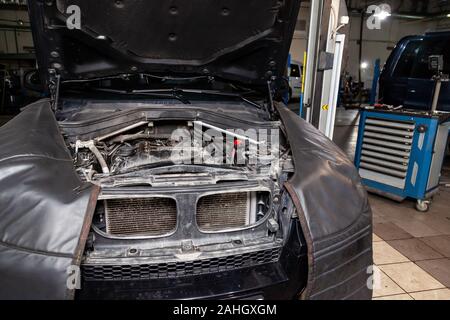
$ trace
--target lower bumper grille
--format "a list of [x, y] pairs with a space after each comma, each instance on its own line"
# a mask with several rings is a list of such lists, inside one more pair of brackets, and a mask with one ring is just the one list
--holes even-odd
[[135, 235], [156, 236], [165, 235], [176, 229], [177, 217], [177, 210], [175, 200], [168, 198], [144, 198], [140, 199], [123, 199], [105, 200], [105, 206], [106, 228], [107, 233], [116, 236], [131, 236]]
[[276, 262], [280, 259], [281, 247], [272, 249], [248, 253], [217, 258], [190, 261], [188, 262], [180, 262], [153, 264], [129, 265], [86, 265], [82, 266], [82, 276], [85, 281], [98, 281], [139, 280], [143, 280], [165, 278], [174, 278], [227, 271], [264, 264]]

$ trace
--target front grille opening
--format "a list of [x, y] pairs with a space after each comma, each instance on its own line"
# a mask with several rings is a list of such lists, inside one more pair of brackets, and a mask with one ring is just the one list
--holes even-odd
[[133, 280], [141, 280], [171, 278], [175, 278], [235, 270], [279, 261], [281, 251], [280, 247], [266, 250], [208, 259], [180, 262], [171, 262], [155, 264], [123, 265], [82, 265], [82, 278], [86, 281], [110, 281]]
[[239, 229], [248, 227], [253, 225], [265, 218], [269, 211], [270, 205], [270, 192], [234, 192], [232, 193], [224, 193], [208, 195], [200, 198], [197, 204], [196, 215], [197, 224], [200, 230], [208, 232], [220, 232], [232, 229]]
[[169, 198], [165, 198], [155, 197], [155, 198], [121, 199], [105, 200], [103, 205], [104, 227], [106, 233], [113, 236], [163, 236], [171, 233], [176, 229], [177, 219], [177, 213], [176, 200]]

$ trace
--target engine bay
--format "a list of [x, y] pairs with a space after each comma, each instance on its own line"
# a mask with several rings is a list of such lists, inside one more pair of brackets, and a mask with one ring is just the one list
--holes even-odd
[[[179, 112], [172, 111], [170, 115], [177, 119], [153, 117], [151, 108], [135, 111], [117, 119], [112, 127], [110, 117], [103, 115], [95, 119], [95, 126], [91, 125], [92, 121], [59, 122], [76, 170], [81, 179], [101, 187], [82, 264], [87, 278], [93, 280], [105, 279], [107, 275], [98, 267], [110, 264], [123, 265], [138, 263], [162, 264], [192, 261], [211, 261], [220, 257], [245, 257], [249, 255], [248, 265], [277, 261], [288, 233], [285, 229], [294, 213], [292, 205], [285, 207], [287, 202], [282, 192], [282, 186], [294, 169], [290, 151], [281, 133], [279, 122], [246, 121], [235, 119], [216, 113], [208, 116], [180, 119]], [[117, 280], [127, 276], [122, 273], [117, 273]], [[265, 256], [259, 261], [257, 251]], [[198, 272], [209, 272], [205, 268]], [[167, 273], [159, 276], [170, 277]]]
[[[170, 172], [182, 174], [192, 173], [193, 168], [196, 168], [195, 174], [200, 174], [200, 168], [218, 174], [224, 170], [231, 170], [229, 174], [238, 176], [244, 174], [263, 176], [271, 176], [276, 179], [283, 170], [292, 171], [293, 165], [287, 149], [279, 143], [278, 129], [241, 130], [225, 129], [200, 121], [147, 121], [141, 121], [88, 140], [77, 139], [71, 142], [67, 141], [68, 147], [72, 154], [75, 168], [82, 179], [99, 185], [111, 183], [114, 179], [117, 183], [125, 177], [138, 176], [144, 177], [138, 170], [151, 170], [145, 174], [150, 177], [157, 171], [166, 169]], [[141, 178], [137, 184], [142, 184]], [[129, 185], [133, 184], [129, 178]]]

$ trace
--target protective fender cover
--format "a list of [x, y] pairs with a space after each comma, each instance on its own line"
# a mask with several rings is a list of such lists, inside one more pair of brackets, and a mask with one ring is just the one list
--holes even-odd
[[68, 286], [68, 267], [79, 265], [90, 226], [99, 190], [91, 184], [82, 183], [75, 171], [72, 160], [59, 129], [48, 100], [41, 100], [25, 108], [23, 112], [0, 129], [0, 299], [69, 299], [74, 297], [74, 286]]
[[315, 128], [282, 105], [277, 105], [277, 109], [281, 117], [292, 152], [295, 165], [295, 173], [285, 186], [295, 204], [302, 228], [307, 242], [309, 267], [307, 288], [302, 292], [301, 298], [308, 299], [372, 299], [372, 292], [368, 285], [373, 264], [372, 253], [372, 216], [366, 191], [361, 183], [357, 170], [342, 150]]

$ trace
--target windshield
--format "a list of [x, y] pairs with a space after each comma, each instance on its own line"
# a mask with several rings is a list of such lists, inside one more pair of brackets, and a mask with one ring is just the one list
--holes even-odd
[[61, 82], [60, 91], [61, 95], [65, 97], [74, 97], [82, 95], [84, 99], [118, 100], [123, 99], [129, 100], [138, 99], [152, 100], [150, 99], [166, 100], [165, 102], [186, 104], [199, 103], [206, 101], [224, 101], [245, 103], [259, 109], [263, 109], [266, 101], [264, 93], [252, 89], [246, 88], [238, 84], [206, 76], [195, 76], [191, 77], [175, 78], [167, 76], [161, 76], [146, 74], [142, 74], [124, 75], [119, 75], [100, 78], [73, 80]]
[[428, 65], [430, 56], [435, 55], [444, 55], [444, 65], [443, 74], [450, 74], [450, 41], [446, 38], [437, 38], [435, 39], [415, 40], [408, 43], [401, 57], [398, 62], [394, 72], [394, 77], [400, 77], [420, 79], [432, 79], [435, 74], [435, 72], [429, 69]]

